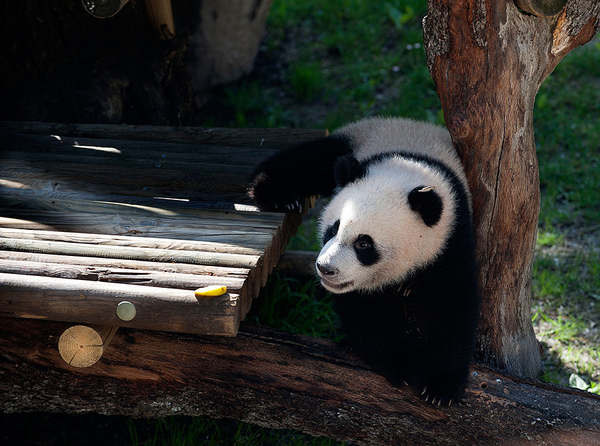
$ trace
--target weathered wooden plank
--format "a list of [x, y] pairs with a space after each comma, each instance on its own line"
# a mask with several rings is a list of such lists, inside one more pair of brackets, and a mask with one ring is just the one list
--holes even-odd
[[[192, 290], [182, 290], [123, 284], [98, 282], [28, 275], [0, 273], [0, 316], [27, 318], [116, 326], [187, 333], [198, 333], [229, 336], [235, 336], [241, 316], [241, 306], [238, 295], [228, 293], [224, 295], [207, 299], [196, 298]], [[131, 302], [136, 307], [136, 314], [133, 320], [123, 321], [117, 317], [116, 308], [121, 301]]]
[[[151, 224], [163, 219], [153, 219], [147, 222], [140, 218], [135, 220], [108, 215], [105, 222], [100, 221], [98, 216], [89, 219], [89, 214], [77, 214], [74, 219], [68, 219], [69, 214], [63, 215], [58, 213], [50, 219], [37, 222], [15, 218], [0, 217], [0, 227], [5, 228], [29, 230], [64, 231], [62, 232], [80, 231], [91, 234], [102, 234], [128, 236], [135, 238], [141, 237], [168, 238], [184, 241], [188, 240], [209, 245], [222, 245], [222, 249], [228, 246], [235, 250], [259, 251], [265, 248], [277, 232], [276, 230], [268, 231], [257, 229], [246, 231], [240, 230], [232, 231], [231, 227], [215, 228], [203, 228], [199, 226], [184, 224], [179, 229], [169, 225]], [[54, 223], [54, 217], [59, 218], [60, 223]], [[174, 225], [178, 219], [172, 219]], [[0, 207], [0, 213], [4, 211]]]
[[[172, 168], [172, 162], [182, 161], [186, 157], [192, 162], [205, 161], [211, 163], [221, 164], [227, 161], [234, 165], [255, 166], [263, 159], [273, 153], [272, 149], [244, 147], [233, 147], [199, 144], [187, 144], [119, 139], [80, 138], [10, 133], [0, 131], [0, 137], [3, 141], [2, 153], [5, 159], [17, 159], [25, 161], [34, 160], [38, 157], [53, 157], [67, 163], [79, 163], [85, 160], [93, 160], [103, 164], [115, 159], [122, 159], [145, 167], [149, 161], [152, 165], [159, 163], [166, 168]], [[183, 166], [185, 171], [189, 169]]]
[[181, 263], [166, 263], [160, 262], [105, 258], [77, 256], [58, 255], [0, 250], [0, 259], [16, 262], [20, 261], [29, 262], [62, 264], [84, 266], [92, 268], [117, 268], [128, 269], [153, 272], [152, 271], [168, 273], [198, 275], [236, 279], [243, 280], [250, 274], [251, 270], [244, 268], [236, 268], [216, 266], [196, 265]]
[[177, 239], [240, 246], [256, 249], [264, 248], [283, 226], [283, 216], [280, 215], [281, 222], [247, 222], [237, 219], [208, 219], [188, 217], [156, 212], [146, 208], [130, 212], [116, 204], [113, 208], [112, 204], [100, 203], [96, 206], [87, 202], [56, 200], [55, 206], [68, 211], [34, 211], [24, 212], [13, 209], [5, 211], [0, 208], [3, 214], [25, 218], [0, 217], [0, 226], [8, 228], [37, 229], [55, 228], [62, 231], [135, 236], [142, 236]]
[[[75, 211], [45, 211], [37, 208], [31, 209], [2, 208], [1, 218], [5, 218], [4, 222], [14, 224], [8, 219], [13, 218], [22, 220], [33, 224], [38, 221], [53, 225], [61, 225], [61, 219], [68, 219], [80, 216], [83, 224], [93, 224], [95, 219], [102, 219], [111, 218], [111, 215], [96, 215], [105, 213], [114, 215], [116, 223], [122, 221], [127, 224], [145, 226], [164, 226], [174, 230], [181, 225], [189, 229], [199, 226], [208, 225], [216, 226], [229, 225], [236, 225], [244, 227], [264, 228], [270, 230], [282, 226], [285, 219], [284, 214], [279, 213], [236, 211], [208, 209], [180, 208], [172, 208], [170, 202], [162, 207], [156, 207], [132, 204], [120, 202], [99, 201], [94, 203], [93, 209], [98, 210], [88, 214]], [[82, 200], [69, 200], [64, 207], [70, 209]], [[56, 195], [53, 200], [68, 200], [61, 195]], [[107, 206], [106, 210], [103, 206]]]
[[[198, 169], [193, 171], [183, 171], [151, 166], [135, 168], [115, 159], [112, 165], [108, 165], [77, 163], [69, 163], [32, 161], [24, 169], [28, 174], [37, 170], [47, 172], [46, 178], [54, 179], [56, 184], [60, 184], [60, 179], [64, 178], [71, 182], [80, 182], [90, 185], [98, 186], [97, 191], [101, 191], [106, 194], [170, 197], [184, 199], [194, 199], [200, 193], [229, 193], [236, 197], [233, 202], [242, 200], [249, 201], [246, 197], [247, 186], [251, 170], [244, 166], [231, 166], [224, 164], [210, 164], [198, 163]], [[23, 167], [23, 162], [14, 160], [3, 160], [3, 169], [9, 170], [14, 173]]]
[[473, 366], [464, 402], [448, 408], [440, 408], [421, 401], [412, 389], [392, 387], [384, 378], [372, 372], [347, 349], [330, 341], [242, 324], [237, 338], [197, 336], [119, 329], [100, 361], [90, 368], [81, 369], [72, 368], [61, 359], [56, 347], [58, 337], [69, 325], [59, 323], [15, 319], [0, 322], [0, 409], [9, 412], [42, 410], [58, 413], [79, 413], [91, 411], [148, 418], [175, 415], [208, 415], [218, 418], [232, 418], [271, 427], [298, 429], [311, 434], [349, 441], [355, 444], [406, 445], [495, 445], [542, 444], [590, 446], [600, 442], [600, 396], [533, 380], [514, 378], [483, 367]]
[[99, 267], [66, 263], [59, 263], [27, 261], [12, 259], [8, 260], [0, 258], [0, 272], [10, 274], [34, 275], [42, 277], [52, 277], [103, 282], [119, 283], [144, 286], [190, 290], [212, 285], [227, 286], [228, 292], [242, 296], [245, 278], [218, 277], [207, 275], [174, 273], [151, 270], [127, 269], [109, 266]]
[[[43, 131], [40, 135], [2, 133], [3, 145], [0, 149], [0, 262], [0, 273], [27, 275], [37, 280], [75, 278], [81, 288], [99, 281], [145, 284], [156, 287], [184, 289], [212, 284], [229, 285], [237, 297], [238, 322], [249, 309], [251, 298], [257, 295], [301, 220], [301, 215], [260, 213], [250, 204], [245, 185], [254, 166], [271, 153], [272, 149], [259, 148], [212, 146], [195, 139], [182, 143], [165, 133], [162, 141], [132, 140], [128, 132], [117, 133], [111, 138], [82, 138], [80, 134], [67, 137]], [[86, 319], [80, 322], [107, 324], [111, 322]], [[13, 296], [27, 301], [25, 290]], [[220, 206], [229, 211], [205, 210]], [[187, 278], [176, 274], [194, 274]]]
[[289, 145], [327, 136], [328, 130], [302, 129], [260, 129], [242, 128], [238, 129], [220, 128], [177, 127], [118, 125], [30, 122], [0, 121], [0, 130], [10, 132], [81, 137], [123, 139], [143, 141], [153, 141], [212, 144], [227, 146], [261, 148], [281, 148]]
[[103, 246], [111, 246], [145, 248], [165, 250], [176, 250], [200, 252], [260, 256], [264, 253], [264, 249], [259, 249], [231, 244], [203, 241], [201, 237], [197, 239], [188, 239], [143, 237], [135, 235], [125, 236], [87, 233], [40, 230], [14, 229], [0, 227], [0, 239], [13, 239], [92, 244]]
[[143, 248], [127, 246], [101, 246], [89, 243], [76, 243], [8, 238], [2, 238], [0, 242], [0, 249], [11, 251], [32, 252], [47, 254], [82, 256], [110, 258], [163, 262], [186, 263], [200, 265], [219, 266], [254, 269], [261, 266], [262, 262], [260, 256], [212, 252], [187, 251], [150, 248]]

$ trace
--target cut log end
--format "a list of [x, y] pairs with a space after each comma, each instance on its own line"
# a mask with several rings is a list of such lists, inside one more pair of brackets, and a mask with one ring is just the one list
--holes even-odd
[[94, 328], [82, 325], [76, 325], [65, 330], [59, 339], [58, 346], [59, 352], [64, 361], [72, 366], [82, 368], [91, 366], [98, 362], [115, 332], [117, 327], [102, 327]]

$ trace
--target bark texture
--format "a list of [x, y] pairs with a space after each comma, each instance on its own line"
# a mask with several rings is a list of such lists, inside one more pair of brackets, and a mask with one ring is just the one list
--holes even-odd
[[591, 0], [570, 1], [558, 16], [546, 18], [525, 14], [509, 0], [430, 0], [424, 30], [428, 66], [440, 97], [447, 127], [463, 160], [473, 195], [480, 280], [483, 301], [478, 343], [478, 359], [517, 375], [536, 376], [542, 369], [538, 344], [535, 338], [530, 318], [532, 265], [537, 230], [540, 196], [537, 158], [534, 139], [532, 114], [536, 95], [540, 85], [565, 55], [574, 48], [590, 40], [596, 33], [600, 24], [600, 2]]
[[17, 319], [0, 319], [0, 410], [10, 413], [40, 410], [56, 413], [95, 413], [141, 417], [162, 417], [172, 415], [204, 415], [233, 418], [269, 427], [298, 429], [310, 434], [351, 441], [355, 444], [408, 445], [509, 445], [524, 444], [596, 445], [600, 443], [600, 396], [537, 381], [510, 377], [482, 367], [473, 367], [464, 403], [442, 409], [421, 401], [411, 388], [393, 388], [385, 379], [369, 370], [345, 348], [326, 340], [285, 333], [243, 324], [236, 338], [172, 334], [119, 328], [98, 364], [85, 368], [71, 367], [61, 358], [57, 348], [58, 338], [69, 326], [63, 323]]

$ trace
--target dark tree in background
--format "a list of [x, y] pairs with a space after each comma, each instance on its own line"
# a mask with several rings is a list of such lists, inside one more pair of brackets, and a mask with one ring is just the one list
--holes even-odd
[[116, 16], [105, 19], [98, 19], [87, 13], [80, 1], [49, 0], [45, 1], [22, 0], [1, 2], [0, 7], [0, 78], [0, 119], [36, 121], [87, 122], [176, 125], [185, 122], [190, 111], [192, 100], [192, 89], [189, 75], [183, 63], [186, 41], [184, 36], [160, 35], [149, 20], [144, 2], [132, 0]]

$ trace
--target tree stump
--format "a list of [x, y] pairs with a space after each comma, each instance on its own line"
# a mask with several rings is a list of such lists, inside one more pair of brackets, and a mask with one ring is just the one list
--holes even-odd
[[590, 40], [596, 33], [600, 24], [600, 2], [592, 0], [570, 1], [558, 16], [542, 17], [521, 12], [510, 0], [430, 0], [424, 26], [424, 36], [428, 66], [440, 97], [447, 127], [465, 166], [473, 197], [480, 285], [483, 298], [477, 357], [484, 362], [518, 375], [537, 376], [542, 370], [539, 348], [531, 323], [531, 278], [540, 202], [539, 178], [532, 119], [535, 97], [541, 84], [565, 55], [574, 48]]

